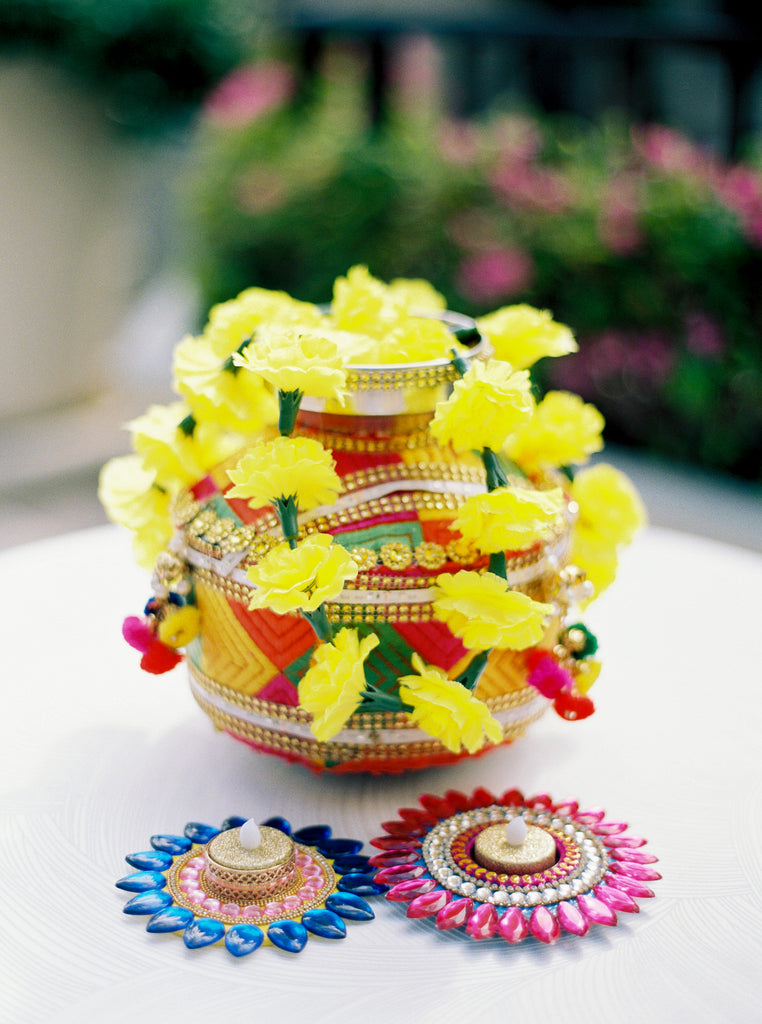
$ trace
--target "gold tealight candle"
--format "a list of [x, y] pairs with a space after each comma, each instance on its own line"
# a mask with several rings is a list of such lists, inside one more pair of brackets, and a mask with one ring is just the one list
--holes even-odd
[[248, 903], [282, 892], [296, 880], [295, 846], [290, 837], [277, 829], [258, 825], [251, 820], [239, 828], [234, 828], [221, 833], [211, 840], [205, 849], [205, 876], [207, 887], [222, 899], [239, 903]]
[[486, 869], [500, 874], [513, 875], [533, 874], [544, 871], [555, 863], [558, 856], [556, 844], [552, 835], [542, 828], [526, 824], [522, 817], [516, 817], [509, 822], [488, 827], [477, 835], [472, 853], [475, 862]]

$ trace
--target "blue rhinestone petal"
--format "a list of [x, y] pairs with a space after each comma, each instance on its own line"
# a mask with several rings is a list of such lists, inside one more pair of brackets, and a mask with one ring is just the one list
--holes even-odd
[[241, 924], [230, 927], [225, 936], [225, 946], [232, 955], [240, 957], [250, 954], [260, 947], [264, 939], [264, 934], [260, 928], [251, 924]]
[[307, 929], [300, 923], [293, 920], [285, 919], [273, 923], [269, 926], [267, 934], [270, 941], [277, 947], [287, 952], [298, 953], [305, 947], [308, 937]]
[[184, 835], [193, 842], [203, 844], [207, 843], [220, 833], [220, 829], [214, 827], [203, 823], [195, 822], [191, 822], [185, 825]]
[[125, 891], [137, 893], [164, 888], [166, 884], [166, 878], [162, 873], [155, 871], [139, 871], [123, 877], [115, 883], [116, 887]]
[[153, 915], [146, 925], [146, 931], [153, 933], [163, 933], [184, 930], [193, 920], [194, 914], [190, 909], [170, 905]]
[[159, 850], [152, 850], [133, 853], [126, 856], [127, 863], [139, 870], [146, 870], [165, 871], [172, 865], [173, 859], [172, 854]]
[[370, 860], [369, 856], [357, 854], [348, 854], [336, 858], [333, 862], [333, 869], [338, 874], [346, 874], [352, 872], [366, 872], [370, 866]]
[[359, 853], [363, 845], [363, 841], [349, 838], [330, 838], [316, 844], [319, 852], [324, 856], [331, 858], [339, 857], [345, 855], [353, 855]]
[[372, 920], [375, 916], [373, 909], [362, 897], [350, 892], [334, 892], [325, 901], [326, 908], [348, 920]]
[[183, 934], [184, 944], [190, 949], [200, 948], [215, 943], [224, 935], [225, 928], [221, 921], [209, 918], [202, 918], [193, 921], [187, 926]]
[[234, 815], [227, 818], [223, 821], [220, 827], [220, 831], [224, 832], [234, 828], [242, 826], [246, 821], [247, 819], [243, 817]]
[[314, 846], [329, 839], [331, 835], [331, 827], [327, 825], [315, 825], [302, 828], [293, 833], [292, 838], [297, 842], [309, 846]]
[[340, 916], [328, 909], [316, 908], [303, 913], [302, 924], [310, 933], [324, 938], [335, 939], [343, 939], [346, 935], [346, 926]]
[[291, 837], [292, 829], [290, 822], [286, 819], [280, 816], [273, 816], [260, 824], [276, 829]]
[[389, 887], [380, 883], [375, 882], [373, 875], [364, 873], [350, 873], [343, 876], [337, 880], [337, 889], [343, 892], [347, 892], [362, 896], [378, 895], [387, 891]]
[[172, 895], [168, 892], [154, 889], [137, 895], [130, 899], [123, 907], [123, 913], [130, 915], [153, 915], [171, 905], [173, 901]]
[[153, 835], [150, 840], [151, 846], [156, 850], [164, 851], [173, 855], [178, 855], [189, 851], [192, 845], [191, 840], [184, 836], [172, 835]]

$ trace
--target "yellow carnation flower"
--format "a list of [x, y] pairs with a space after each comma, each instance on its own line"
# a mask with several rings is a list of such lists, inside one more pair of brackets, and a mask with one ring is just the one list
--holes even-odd
[[451, 443], [457, 451], [488, 448], [498, 450], [523, 421], [531, 417], [534, 407], [528, 371], [514, 371], [510, 364], [497, 360], [482, 361], [476, 360], [462, 377], [454, 383], [453, 391], [447, 400], [438, 404], [430, 428], [433, 435], [443, 444]]
[[543, 635], [543, 620], [553, 612], [553, 605], [536, 602], [523, 593], [510, 590], [506, 580], [492, 573], [481, 574], [474, 571], [461, 571], [453, 575], [448, 573], [438, 576], [433, 605], [435, 614], [470, 649], [487, 650], [494, 647], [521, 650], [538, 643]]
[[360, 704], [366, 684], [363, 665], [366, 657], [380, 642], [374, 634], [360, 641], [356, 630], [342, 627], [331, 643], [319, 644], [314, 653], [311, 665], [298, 684], [299, 703], [312, 717], [312, 731], [318, 740], [325, 741], [337, 734]]
[[503, 736], [501, 725], [490, 713], [487, 706], [457, 681], [449, 679], [442, 670], [424, 663], [418, 654], [414, 653], [412, 657], [412, 665], [417, 674], [399, 678], [399, 695], [401, 700], [412, 708], [410, 717], [420, 728], [456, 754], [463, 746], [470, 754], [483, 747], [486, 738], [495, 743], [500, 742]]
[[503, 551], [522, 550], [545, 538], [562, 515], [565, 505], [563, 493], [560, 488], [543, 491], [519, 487], [502, 487], [491, 492], [475, 495], [467, 499], [461, 507], [453, 524], [465, 540], [472, 542], [479, 551], [487, 553]]
[[346, 372], [343, 368], [341, 355], [335, 341], [318, 333], [296, 327], [267, 327], [259, 331], [256, 342], [250, 345], [241, 353], [233, 355], [234, 364], [256, 374], [278, 391], [289, 392], [298, 391], [314, 397], [343, 401], [346, 381]]
[[164, 490], [156, 486], [156, 472], [147, 468], [139, 455], [134, 454], [111, 459], [103, 466], [99, 475], [98, 496], [110, 520], [133, 531], [133, 549], [137, 563], [145, 569], [152, 570], [157, 556], [168, 545], [173, 532], [169, 512], [170, 495]]
[[646, 512], [639, 494], [627, 476], [609, 464], [600, 463], [576, 473], [571, 489], [572, 496], [579, 506], [579, 521], [611, 544], [629, 544], [638, 530], [646, 523]]
[[342, 590], [346, 580], [355, 578], [359, 568], [348, 553], [327, 534], [310, 534], [292, 550], [285, 542], [271, 549], [259, 563], [248, 570], [248, 577], [257, 587], [249, 600], [249, 609], [267, 607], [280, 614], [289, 614], [300, 610], [314, 612], [323, 602], [334, 599]]
[[277, 324], [283, 326], [298, 325], [303, 328], [316, 327], [321, 323], [322, 315], [317, 306], [293, 298], [284, 292], [252, 287], [243, 291], [235, 298], [212, 307], [203, 336], [220, 362], [226, 360], [264, 324]]
[[334, 502], [341, 488], [341, 481], [335, 470], [335, 463], [331, 454], [317, 440], [309, 438], [279, 436], [271, 441], [255, 443], [227, 474], [235, 486], [227, 492], [226, 497], [249, 499], [250, 507], [259, 508], [277, 499], [286, 499], [294, 495], [301, 511]]
[[214, 423], [244, 434], [252, 434], [277, 421], [277, 402], [260, 377], [233, 371], [218, 355], [205, 337], [186, 336], [176, 347], [173, 356], [174, 389], [184, 397], [197, 420]]
[[510, 458], [528, 472], [550, 466], [568, 466], [585, 462], [591, 454], [603, 448], [602, 432], [604, 425], [604, 418], [593, 405], [585, 402], [578, 396], [569, 392], [551, 391], [538, 404], [532, 417], [521, 425], [508, 442], [505, 449]]
[[515, 369], [523, 369], [531, 366], [540, 358], [548, 356], [560, 356], [578, 351], [571, 329], [565, 325], [555, 322], [549, 312], [524, 304], [519, 304], [502, 308], [475, 320], [479, 331], [488, 337], [497, 357], [511, 363]]

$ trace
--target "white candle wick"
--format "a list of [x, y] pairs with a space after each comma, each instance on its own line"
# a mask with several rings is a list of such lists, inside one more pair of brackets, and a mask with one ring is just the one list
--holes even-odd
[[260, 829], [256, 822], [252, 819], [248, 819], [240, 828], [239, 835], [239, 840], [242, 847], [247, 850], [255, 850], [260, 846], [262, 837]]
[[518, 816], [508, 821], [505, 827], [505, 837], [509, 846], [519, 846], [525, 841], [527, 834], [527, 825], [522, 816]]

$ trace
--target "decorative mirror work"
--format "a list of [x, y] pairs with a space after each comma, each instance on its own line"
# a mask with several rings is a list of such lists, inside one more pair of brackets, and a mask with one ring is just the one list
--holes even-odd
[[474, 940], [498, 935], [513, 945], [530, 936], [550, 945], [565, 931], [582, 937], [593, 924], [616, 926], [618, 912], [638, 913], [637, 899], [655, 895], [648, 884], [662, 877], [652, 866], [658, 859], [643, 849], [647, 840], [627, 833], [626, 822], [608, 820], [603, 809], [581, 809], [574, 799], [555, 803], [547, 793], [527, 798], [515, 788], [498, 798], [482, 787], [469, 796], [451, 789], [442, 798], [426, 793], [419, 798], [420, 808], [400, 808], [399, 819], [381, 824], [385, 834], [370, 841], [380, 852], [371, 858], [377, 884], [387, 885], [386, 900], [407, 903], [408, 918], [432, 917], [439, 930], [463, 928]]
[[230, 816], [219, 828], [196, 822], [187, 823], [182, 834], [156, 834], [150, 838], [151, 849], [126, 855], [127, 863], [137, 870], [116, 881], [116, 887], [133, 894], [122, 910], [127, 915], [146, 915], [148, 933], [182, 932], [184, 943], [190, 950], [222, 942], [232, 955], [241, 958], [267, 943], [289, 953], [302, 952], [310, 935], [338, 940], [346, 936], [346, 921], [369, 921], [376, 915], [366, 898], [387, 892], [388, 886], [374, 878], [370, 858], [361, 854], [362, 840], [333, 837], [329, 825], [311, 825], [292, 832], [290, 823], [282, 817], [273, 817], [259, 825], [252, 820]]

